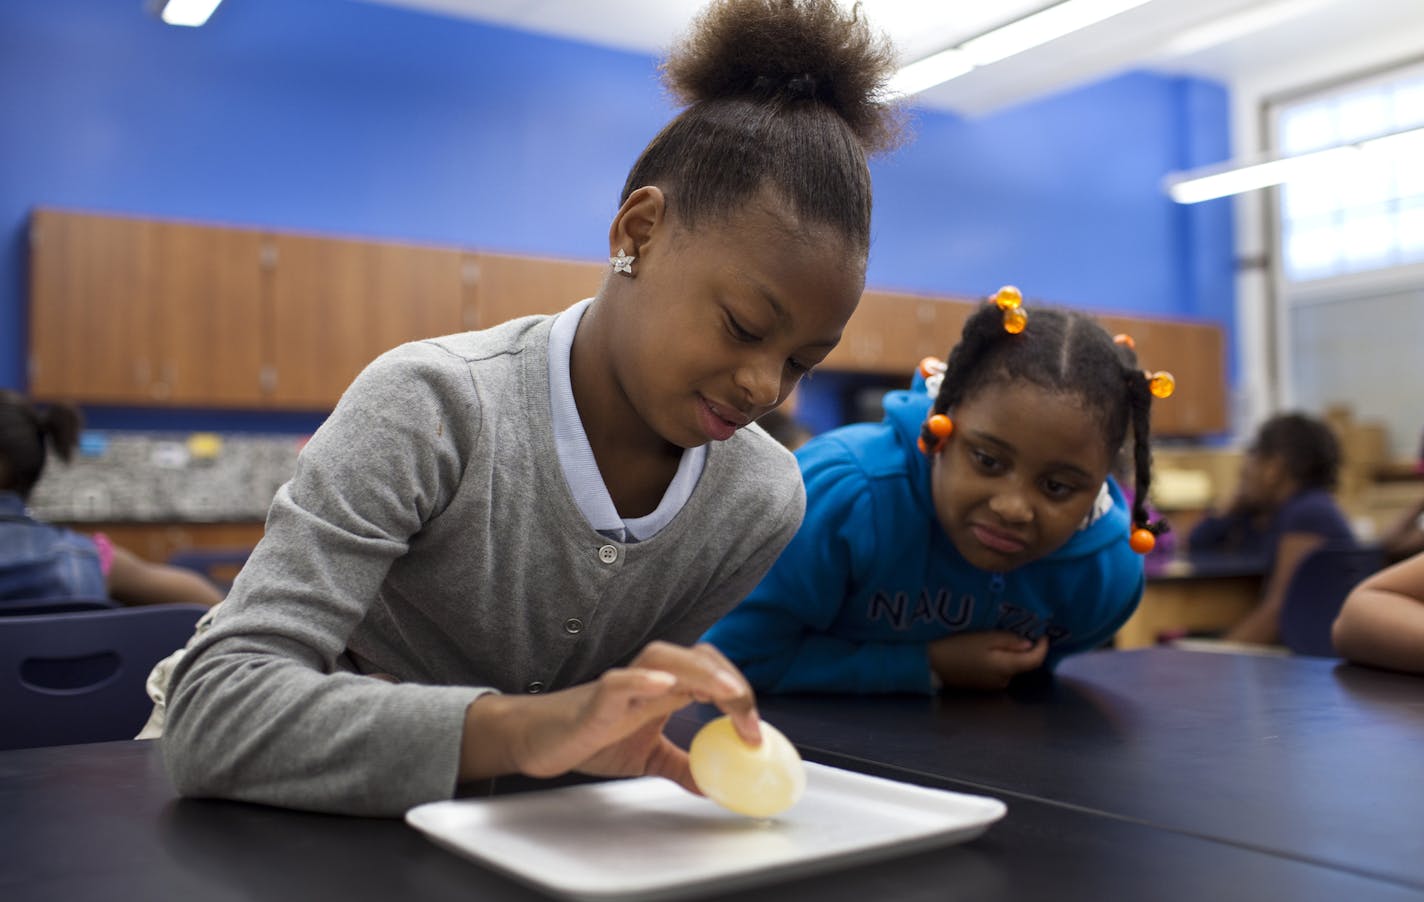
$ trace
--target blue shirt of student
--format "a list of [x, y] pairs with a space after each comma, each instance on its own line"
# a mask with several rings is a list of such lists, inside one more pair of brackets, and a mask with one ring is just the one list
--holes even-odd
[[16, 493], [0, 491], [0, 601], [24, 600], [63, 597], [107, 598], [106, 580], [102, 570], [98, 549], [93, 540], [72, 531], [34, 520], [27, 514], [24, 503]]

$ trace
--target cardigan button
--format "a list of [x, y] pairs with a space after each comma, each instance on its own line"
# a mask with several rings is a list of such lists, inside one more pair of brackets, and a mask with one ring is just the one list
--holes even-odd
[[545, 685], [543, 682], [535, 680], [531, 682], [527, 685], [526, 690], [529, 694], [538, 694], [544, 691]]
[[616, 546], [609, 544], [601, 547], [598, 552], [599, 560], [605, 564], [613, 564], [618, 558], [618, 550]]
[[575, 634], [579, 633], [584, 629], [584, 625], [583, 621], [577, 618], [571, 618], [565, 621], [564, 626], [565, 631], [570, 634]]

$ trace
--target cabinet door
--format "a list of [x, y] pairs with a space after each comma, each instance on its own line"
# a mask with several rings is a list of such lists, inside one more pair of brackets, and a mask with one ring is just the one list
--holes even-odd
[[463, 311], [462, 284], [463, 252], [451, 249], [390, 244], [370, 245], [371, 286], [373, 294], [372, 314], [374, 318], [376, 354], [410, 341], [446, 335], [468, 328]]
[[487, 328], [524, 315], [557, 313], [578, 301], [596, 294], [608, 269], [606, 264], [480, 253], [466, 254], [464, 273], [467, 294], [472, 297], [466, 302], [473, 310], [473, 328]]
[[349, 382], [374, 355], [371, 293], [366, 270], [367, 254], [363, 245], [332, 239], [287, 235], [270, 235], [268, 258], [272, 263], [264, 299], [272, 338], [269, 360], [271, 366], [270, 401], [278, 407], [324, 410], [333, 405]]
[[41, 398], [65, 398], [83, 402], [220, 406], [252, 405], [261, 401], [260, 280], [257, 233], [238, 230], [41, 209], [32, 218], [31, 345], [32, 393]]
[[957, 340], [964, 321], [973, 307], [966, 302], [878, 291], [865, 291], [845, 330], [840, 343], [823, 364], [827, 369], [903, 376], [907, 381], [918, 362], [926, 356], [945, 357]]
[[261, 374], [263, 360], [261, 236], [254, 231], [165, 223], [153, 224], [154, 265], [151, 277], [150, 301], [156, 307], [159, 348], [153, 391], [157, 400], [189, 406], [250, 407], [263, 402]]
[[155, 317], [148, 290], [153, 270], [154, 226], [144, 221], [38, 209], [31, 219], [30, 326], [30, 392], [39, 399], [109, 403], [152, 403], [155, 366]]
[[460, 251], [296, 235], [269, 235], [271, 268], [267, 298], [267, 320], [270, 324], [271, 404], [294, 409], [330, 409], [360, 370], [381, 353], [405, 341], [451, 333], [463, 329]]
[[1139, 364], [1147, 371], [1171, 371], [1176, 381], [1176, 390], [1169, 399], [1153, 401], [1152, 409], [1152, 431], [1155, 436], [1194, 436], [1223, 432], [1228, 428], [1225, 346], [1224, 330], [1212, 324], [1151, 320], [1117, 316], [1101, 316], [1097, 318], [1111, 333], [1125, 332], [1133, 337]]

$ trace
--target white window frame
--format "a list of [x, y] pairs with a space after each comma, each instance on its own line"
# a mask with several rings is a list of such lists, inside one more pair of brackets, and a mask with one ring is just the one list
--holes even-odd
[[[1300, 407], [1301, 401], [1294, 380], [1294, 349], [1292, 345], [1291, 314], [1294, 309], [1307, 305], [1341, 303], [1424, 287], [1424, 261], [1392, 264], [1311, 279], [1293, 280], [1287, 276], [1285, 265], [1283, 194], [1280, 188], [1270, 188], [1266, 199], [1272, 322], [1269, 332], [1274, 338], [1275, 379], [1280, 407], [1285, 410]], [[1398, 61], [1374, 71], [1333, 80], [1328, 83], [1265, 98], [1261, 104], [1260, 114], [1269, 152], [1279, 153], [1281, 146], [1279, 109], [1348, 94], [1373, 85], [1390, 83], [1424, 72], [1424, 57]]]

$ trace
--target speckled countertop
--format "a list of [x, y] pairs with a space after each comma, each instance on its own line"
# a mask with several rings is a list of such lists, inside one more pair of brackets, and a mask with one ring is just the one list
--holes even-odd
[[69, 464], [52, 458], [28, 503], [36, 518], [52, 522], [238, 522], [263, 520], [276, 490], [293, 474], [302, 437], [242, 434], [90, 432], [85, 433], [79, 450]]

